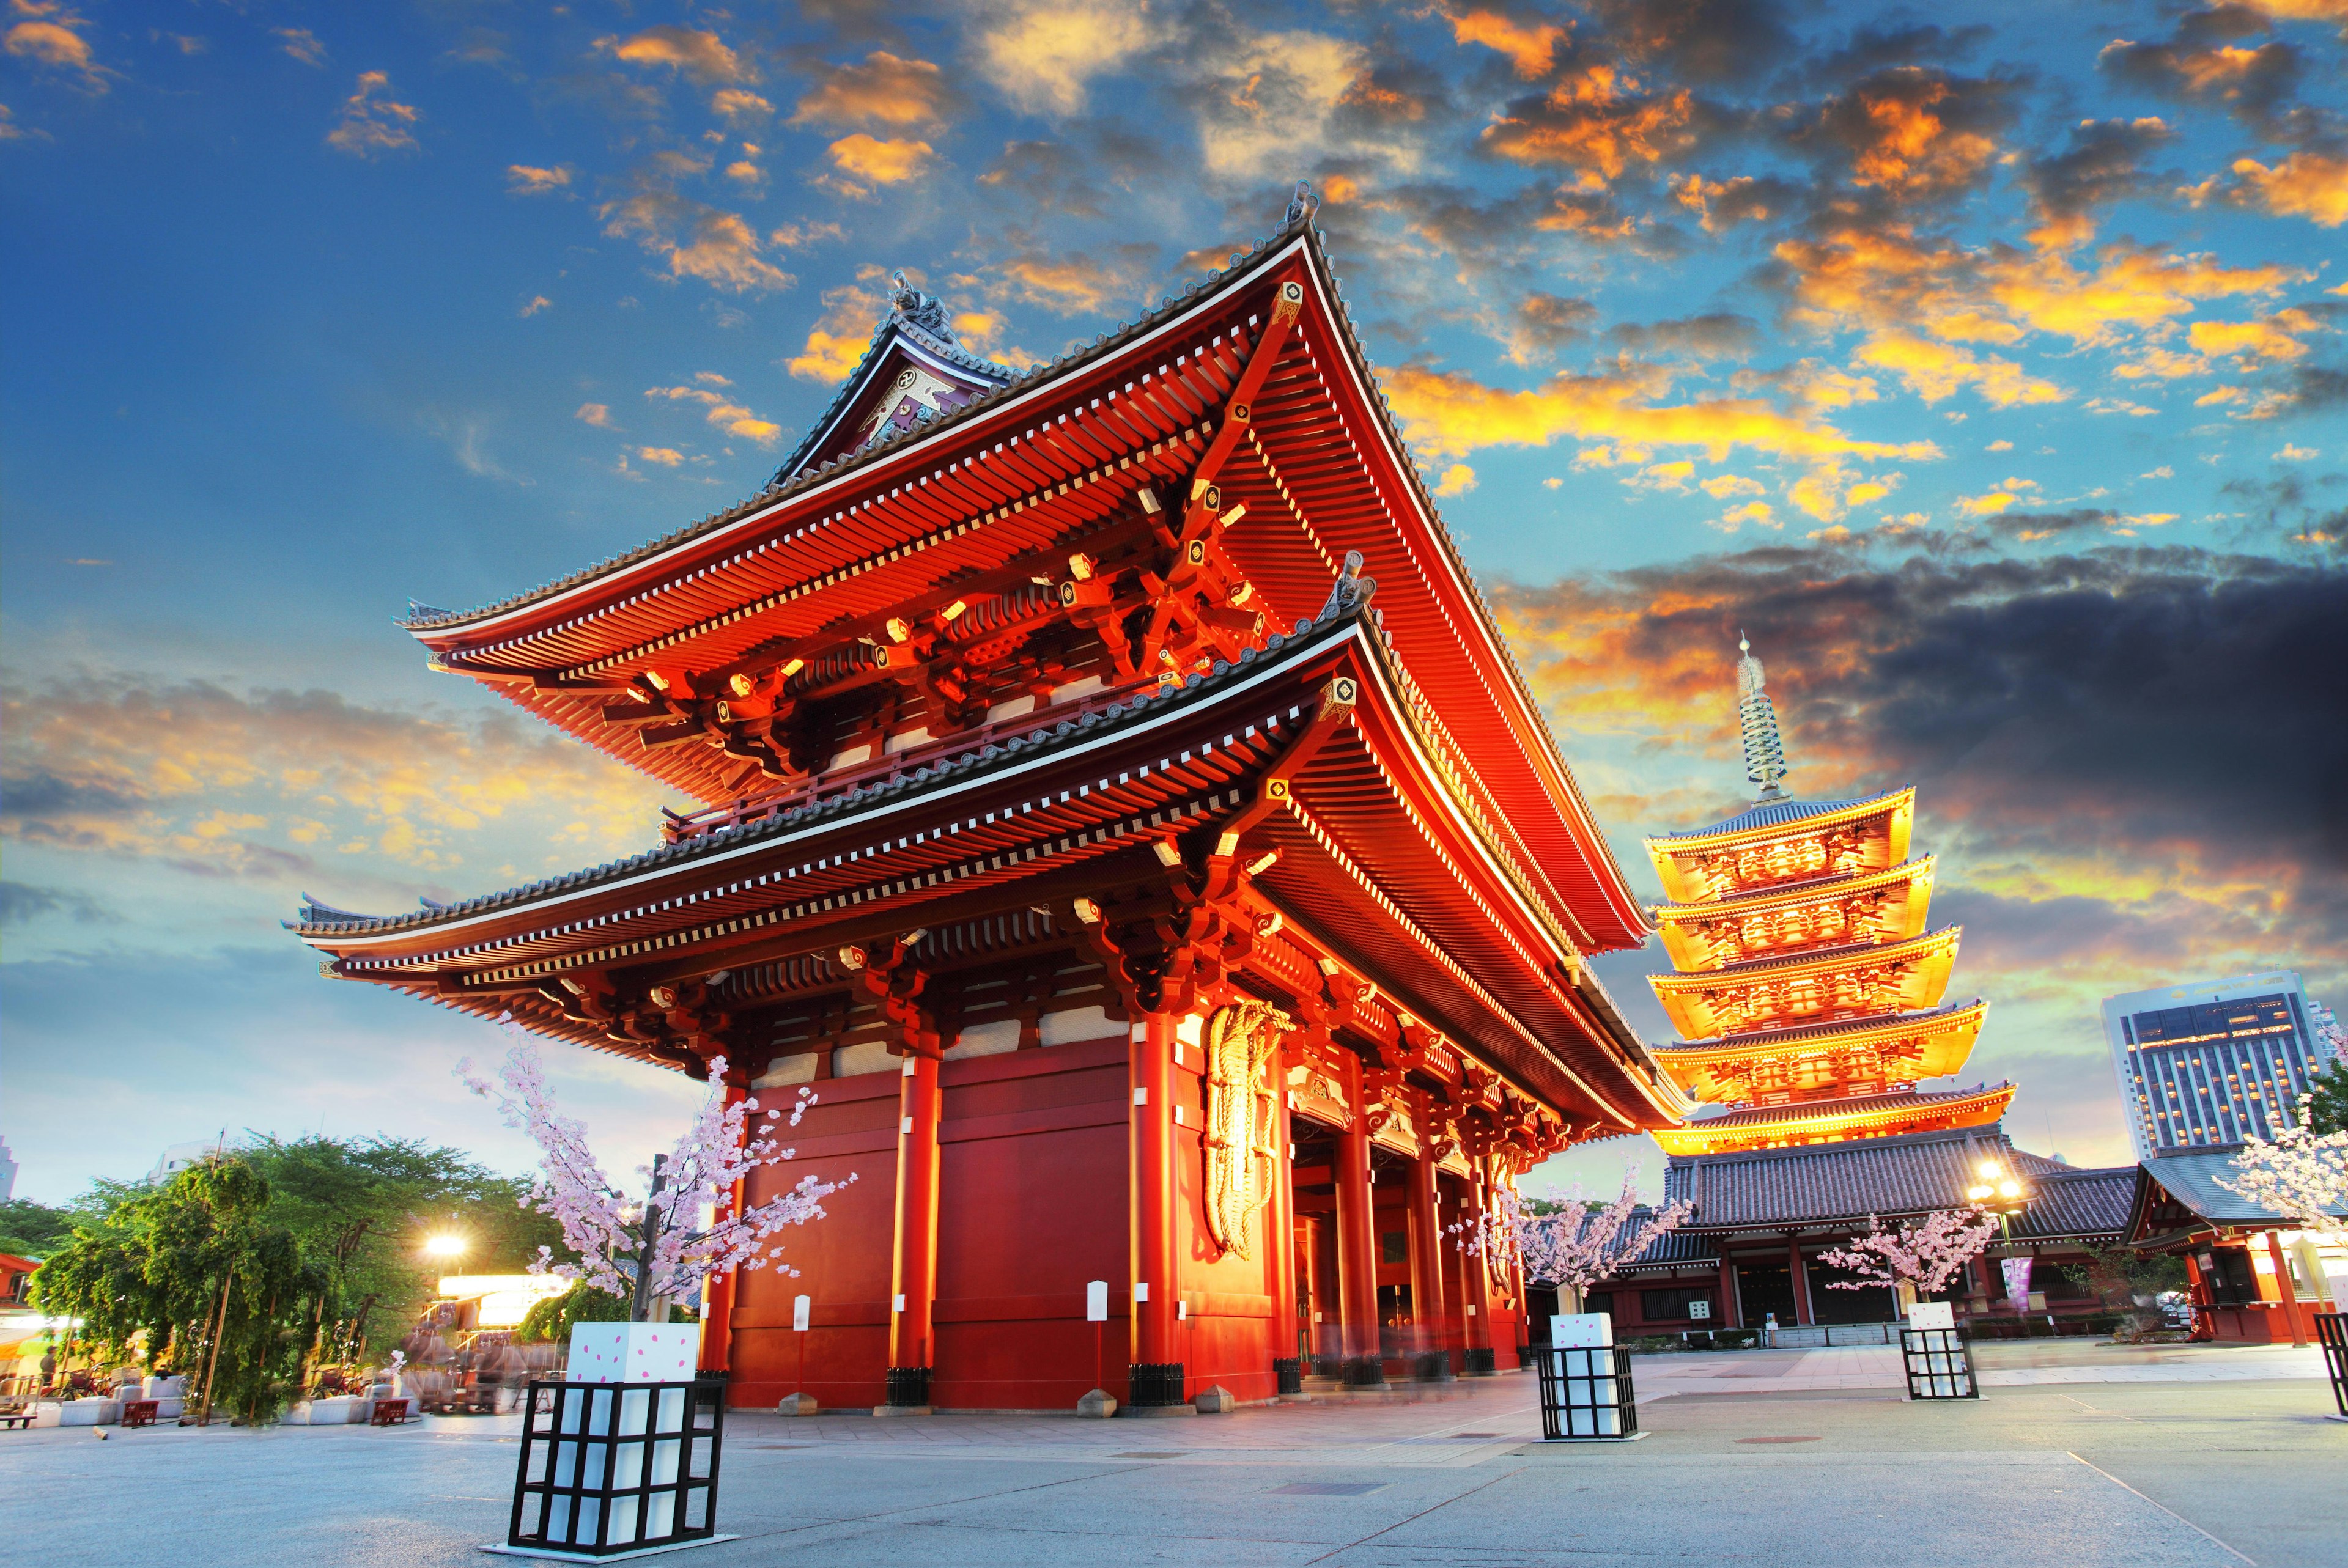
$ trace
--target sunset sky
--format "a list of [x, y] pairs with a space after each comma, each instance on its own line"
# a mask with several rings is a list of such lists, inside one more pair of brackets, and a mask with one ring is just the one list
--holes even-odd
[[[1965, 1081], [2017, 1079], [2009, 1132], [2081, 1164], [2128, 1158], [2096, 1001], [2160, 980], [2296, 967], [2319, 999], [2348, 1002], [2348, 0], [1904, 7], [1720, 0], [1389, 5], [811, 3], [798, 6], [9, 0], [0, 21], [0, 831], [5, 831], [0, 1130], [24, 1163], [17, 1192], [53, 1202], [218, 1131], [426, 1135], [519, 1170], [524, 1150], [449, 1074], [495, 1034], [374, 988], [331, 983], [280, 926], [300, 896], [384, 913], [601, 862], [648, 845], [666, 792], [426, 666], [395, 615], [492, 601], [667, 532], [756, 492], [862, 350], [897, 266], [945, 299], [964, 343], [1014, 364], [1048, 359], [1129, 318], [1271, 230], [1303, 177], [1402, 425], [1641, 896], [1659, 897], [1638, 840], [1736, 809], [1734, 646], [1749, 630], [1784, 719], [1797, 794], [1920, 786], [1917, 850], [1941, 856], [1934, 917], [1966, 927], [1953, 994], [1995, 1003]], [[633, 1165], [695, 1097], [679, 1077], [561, 1050], [556, 1082]], [[1647, 1038], [1670, 1038], [1641, 976], [1664, 963], [1655, 945], [1598, 967]], [[1582, 1150], [1534, 1180], [1614, 1179], [1643, 1140]]]

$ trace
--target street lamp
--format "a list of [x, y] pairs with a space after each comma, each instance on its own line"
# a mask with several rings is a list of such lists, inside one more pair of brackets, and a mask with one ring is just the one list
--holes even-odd
[[424, 1249], [427, 1255], [435, 1257], [451, 1259], [460, 1256], [469, 1247], [468, 1238], [458, 1234], [450, 1233], [433, 1235], [425, 1241]]
[[1978, 1169], [1979, 1181], [1968, 1188], [1966, 1197], [1977, 1207], [1998, 1215], [2004, 1241], [2012, 1243], [2011, 1220], [2026, 1206], [2028, 1195], [2019, 1181], [2001, 1169], [1995, 1160], [1983, 1160]]

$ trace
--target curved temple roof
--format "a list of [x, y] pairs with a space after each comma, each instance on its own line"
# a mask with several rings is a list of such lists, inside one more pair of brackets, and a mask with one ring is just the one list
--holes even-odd
[[[933, 594], [942, 604], [971, 572], [1034, 556], [1041, 564], [1071, 531], [1098, 528], [1143, 484], [1177, 488], [1210, 440], [1241, 426], [1221, 487], [1248, 507], [1229, 540], [1277, 625], [1308, 614], [1343, 552], [1360, 549], [1381, 578], [1386, 629], [1435, 724], [1447, 729], [1458, 786], [1509, 837], [1579, 946], [1593, 951], [1636, 945], [1649, 928], [1512, 656], [1408, 456], [1344, 309], [1319, 234], [1300, 209], [1280, 232], [1228, 269], [1090, 346], [830, 460], [813, 434], [812, 463], [739, 506], [543, 588], [472, 611], [420, 613], [406, 623], [444, 668], [489, 682], [520, 706], [715, 805], [738, 798], [733, 759], [702, 745], [648, 750], [604, 711], [656, 665], [721, 670], [763, 648]], [[1293, 277], [1303, 283], [1303, 314], [1251, 411], [1227, 407], [1231, 370], [1255, 341], [1276, 286]], [[888, 343], [939, 347], [911, 317], [885, 323], [859, 374], [880, 369]], [[817, 427], [834, 431], [860, 404], [850, 387]], [[954, 366], [975, 378], [997, 369], [974, 361]]]

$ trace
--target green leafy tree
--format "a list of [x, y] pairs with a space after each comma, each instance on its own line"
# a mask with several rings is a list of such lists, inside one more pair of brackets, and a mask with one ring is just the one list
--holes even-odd
[[438, 1277], [455, 1269], [425, 1253], [426, 1240], [442, 1233], [459, 1235], [469, 1244], [458, 1262], [466, 1273], [520, 1273], [545, 1245], [561, 1253], [560, 1229], [551, 1220], [519, 1204], [527, 1184], [494, 1174], [459, 1151], [416, 1141], [380, 1137], [344, 1140], [314, 1136], [290, 1142], [263, 1137], [244, 1156], [267, 1176], [272, 1189], [270, 1216], [297, 1237], [305, 1256], [325, 1271], [329, 1287], [317, 1302], [312, 1338], [324, 1355], [330, 1345], [344, 1353], [367, 1358], [395, 1345], [436, 1291]]
[[2348, 1056], [2334, 1060], [2312, 1078], [2310, 1110], [2312, 1131], [2319, 1136], [2348, 1130]]
[[149, 1368], [181, 1372], [237, 1420], [252, 1423], [273, 1419], [292, 1389], [308, 1345], [317, 1298], [327, 1286], [323, 1271], [305, 1262], [293, 1233], [267, 1219], [271, 1193], [266, 1178], [244, 1160], [225, 1157], [191, 1167], [163, 1186], [132, 1190], [74, 1234], [35, 1276], [31, 1301], [43, 1312], [78, 1320], [65, 1347], [68, 1360], [77, 1350], [116, 1363], [140, 1353]]
[[622, 1322], [629, 1319], [630, 1303], [582, 1280], [561, 1296], [545, 1298], [533, 1305], [516, 1332], [517, 1340], [530, 1343], [554, 1342], [568, 1344], [573, 1323]]
[[29, 1199], [13, 1199], [0, 1204], [0, 1252], [38, 1259], [69, 1241], [77, 1214], [74, 1210], [51, 1207]]

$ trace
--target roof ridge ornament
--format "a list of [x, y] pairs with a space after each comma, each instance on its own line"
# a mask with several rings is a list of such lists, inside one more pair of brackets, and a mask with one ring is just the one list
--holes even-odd
[[1737, 664], [1738, 709], [1747, 779], [1759, 787], [1756, 804], [1785, 797], [1781, 783], [1787, 774], [1779, 726], [1773, 703], [1765, 688], [1766, 676], [1761, 661], [1752, 655], [1746, 635], [1740, 630], [1739, 646], [1742, 656]]
[[1315, 215], [1320, 203], [1320, 198], [1312, 191], [1308, 181], [1300, 179], [1295, 184], [1293, 193], [1282, 220], [1282, 229], [1293, 227]]
[[893, 312], [897, 317], [956, 348], [961, 346], [947, 319], [944, 306], [939, 299], [912, 285], [902, 269], [896, 269], [891, 273]]
[[1351, 612], [1366, 603], [1375, 593], [1377, 585], [1375, 579], [1363, 578], [1364, 557], [1359, 550], [1348, 550], [1327, 600], [1314, 618], [1315, 622], [1324, 622], [1338, 614]]

